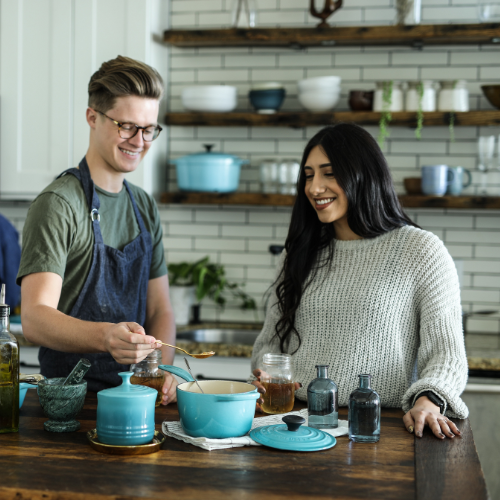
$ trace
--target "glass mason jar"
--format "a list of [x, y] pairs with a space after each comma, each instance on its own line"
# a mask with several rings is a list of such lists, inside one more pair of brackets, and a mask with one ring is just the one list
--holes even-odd
[[157, 367], [162, 364], [162, 357], [160, 349], [157, 349], [151, 353], [142, 361], [136, 364], [132, 364], [130, 368], [133, 373], [130, 382], [137, 385], [143, 385], [157, 390], [158, 392], [155, 406], [158, 407], [160, 405], [162, 396], [162, 389], [165, 377], [165, 372]]
[[260, 380], [266, 391], [263, 397], [264, 402], [262, 406], [263, 411], [270, 414], [277, 414], [290, 412], [293, 408], [294, 404], [294, 395], [295, 389], [291, 365], [291, 356], [287, 354], [275, 354], [269, 353], [263, 355], [262, 372]]
[[300, 170], [300, 164], [297, 160], [293, 159], [283, 159], [279, 166], [279, 177], [280, 187], [279, 192], [282, 194], [297, 194], [297, 182]]
[[415, 25], [420, 24], [421, 20], [421, 14], [422, 10], [421, 5], [421, 0], [396, 0], [396, 24], [401, 25]]
[[371, 375], [365, 374], [359, 375], [360, 383], [360, 387], [351, 393], [348, 404], [348, 421], [349, 437], [353, 442], [372, 443], [378, 442], [380, 438], [380, 429], [381, 411], [380, 398], [377, 392], [370, 388]]
[[278, 162], [273, 159], [263, 159], [260, 165], [260, 177], [261, 189], [263, 193], [278, 193]]

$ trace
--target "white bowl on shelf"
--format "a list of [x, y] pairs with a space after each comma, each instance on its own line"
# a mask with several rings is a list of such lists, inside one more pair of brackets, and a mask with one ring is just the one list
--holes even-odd
[[341, 82], [341, 77], [335, 76], [325, 76], [321, 77], [317, 77], [301, 80], [297, 82], [299, 93], [312, 91], [322, 89], [332, 89], [340, 88]]
[[181, 95], [182, 104], [184, 108], [190, 111], [211, 112], [226, 112], [234, 110], [237, 104], [237, 88], [232, 86], [220, 85], [206, 85], [202, 86], [196, 86], [184, 88]]
[[317, 91], [303, 92], [298, 95], [298, 99], [302, 106], [308, 110], [314, 112], [321, 112], [330, 110], [336, 106], [340, 99], [340, 89], [336, 91], [322, 92]]

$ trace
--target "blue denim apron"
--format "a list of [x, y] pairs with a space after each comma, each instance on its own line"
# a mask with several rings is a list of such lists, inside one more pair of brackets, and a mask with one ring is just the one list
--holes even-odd
[[[123, 181], [131, 200], [140, 231], [139, 236], [125, 246], [121, 251], [104, 244], [99, 223], [100, 218], [99, 213], [100, 202], [95, 189], [85, 157], [79, 164], [79, 169], [71, 168], [60, 175], [72, 174], [81, 181], [89, 209], [89, 221], [93, 227], [94, 239], [93, 256], [90, 270], [82, 290], [70, 313], [71, 317], [92, 322], [135, 322], [144, 326], [146, 314], [146, 301], [153, 249], [151, 235], [146, 229], [127, 181]], [[85, 377], [90, 391], [97, 391], [118, 385], [122, 382], [117, 372], [129, 371], [129, 366], [117, 363], [109, 353], [65, 353], [41, 346], [39, 354], [41, 373], [47, 377], [66, 377], [83, 356], [93, 363]]]

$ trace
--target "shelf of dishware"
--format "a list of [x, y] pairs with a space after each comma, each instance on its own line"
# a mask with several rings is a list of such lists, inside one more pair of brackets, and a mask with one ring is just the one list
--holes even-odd
[[[363, 125], [378, 125], [381, 117], [381, 112], [365, 111], [313, 112], [297, 111], [299, 112], [278, 112], [271, 114], [261, 114], [253, 112], [174, 112], [166, 114], [164, 121], [167, 125], [188, 126], [235, 126], [268, 127], [285, 127], [300, 128], [310, 126], [320, 126], [340, 122], [351, 122]], [[423, 126], [449, 126], [451, 122], [455, 126], [477, 126], [500, 125], [500, 110], [480, 110], [465, 112], [423, 112]], [[392, 112], [390, 126], [400, 126], [417, 127], [417, 112]]]
[[320, 46], [407, 45], [419, 48], [425, 45], [455, 45], [500, 43], [500, 23], [482, 23], [475, 24], [397, 25], [381, 26], [286, 28], [250, 28], [246, 29], [232, 28], [225, 29], [169, 30], [164, 32], [163, 43], [180, 47], [235, 47], [239, 46], [254, 47], [287, 47], [294, 48]]
[[[167, 204], [206, 205], [247, 205], [270, 206], [293, 206], [295, 199], [295, 195], [272, 193], [239, 193], [241, 192], [223, 194], [202, 192], [171, 192], [162, 194], [160, 201]], [[438, 208], [461, 209], [500, 209], [500, 196], [435, 196], [413, 195], [400, 195], [399, 199], [404, 208]]]

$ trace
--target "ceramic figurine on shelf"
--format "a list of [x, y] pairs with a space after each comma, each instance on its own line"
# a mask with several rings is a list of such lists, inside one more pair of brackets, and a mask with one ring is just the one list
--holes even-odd
[[380, 425], [381, 413], [380, 398], [377, 392], [370, 388], [371, 375], [365, 374], [359, 375], [360, 383], [359, 388], [352, 392], [349, 399], [348, 408], [348, 415], [349, 437], [353, 442], [370, 443], [374, 443], [379, 441], [380, 437]]
[[316, 27], [321, 28], [329, 27], [329, 25], [326, 21], [326, 19], [342, 6], [342, 0], [325, 0], [324, 6], [322, 12], [318, 11], [315, 6], [315, 0], [310, 0], [310, 14], [315, 17], [319, 18], [323, 21]]

